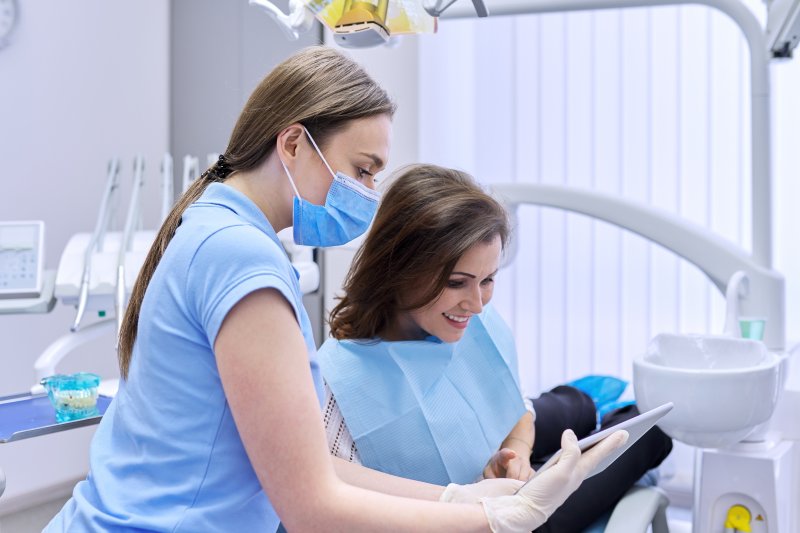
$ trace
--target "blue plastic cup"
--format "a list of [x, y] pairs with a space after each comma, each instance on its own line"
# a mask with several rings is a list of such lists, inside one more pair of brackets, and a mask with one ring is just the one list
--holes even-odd
[[757, 340], [763, 340], [766, 320], [765, 318], [757, 317], [740, 317], [739, 321], [741, 334], [743, 338]]

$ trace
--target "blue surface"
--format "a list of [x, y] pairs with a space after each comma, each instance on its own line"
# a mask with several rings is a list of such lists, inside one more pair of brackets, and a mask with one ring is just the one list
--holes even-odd
[[12, 400], [0, 404], [0, 443], [25, 438], [21, 433], [28, 432], [35, 432], [41, 434], [64, 430], [98, 422], [110, 404], [111, 398], [103, 396], [98, 396], [97, 407], [101, 415], [60, 424], [56, 420], [55, 410], [46, 394], [36, 396], [24, 396], [17, 400]]

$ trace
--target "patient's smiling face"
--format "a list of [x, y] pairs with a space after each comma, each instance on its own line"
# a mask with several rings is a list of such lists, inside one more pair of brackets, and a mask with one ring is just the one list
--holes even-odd
[[459, 259], [442, 292], [436, 300], [421, 308], [401, 313], [398, 317], [398, 323], [394, 337], [406, 340], [419, 339], [431, 334], [444, 342], [452, 343], [460, 340], [472, 316], [481, 312], [492, 296], [495, 276], [499, 267], [502, 248], [500, 235], [496, 235], [491, 241], [479, 243], [473, 246]]

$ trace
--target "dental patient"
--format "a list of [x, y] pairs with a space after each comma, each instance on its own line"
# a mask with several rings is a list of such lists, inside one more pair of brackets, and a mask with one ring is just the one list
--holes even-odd
[[[343, 296], [330, 315], [331, 337], [319, 350], [319, 360], [326, 386], [325, 420], [331, 454], [394, 475], [437, 484], [470, 483], [480, 478], [505, 477], [527, 480], [538, 465], [559, 448], [562, 431], [570, 427], [581, 438], [596, 430], [596, 410], [591, 398], [574, 387], [560, 386], [534, 400], [524, 399], [519, 386], [516, 346], [510, 330], [489, 303], [510, 229], [506, 213], [501, 204], [483, 191], [466, 173], [431, 165], [417, 165], [402, 170], [384, 195], [372, 227], [357, 254], [345, 283]], [[611, 509], [634, 483], [664, 460], [673, 447], [670, 438], [654, 427], [605, 471], [585, 481], [537, 532], [579, 533]], [[638, 414], [634, 405], [606, 413], [600, 428], [613, 425]]]

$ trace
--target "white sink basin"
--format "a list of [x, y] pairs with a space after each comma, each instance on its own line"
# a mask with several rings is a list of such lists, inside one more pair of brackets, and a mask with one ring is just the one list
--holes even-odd
[[667, 402], [674, 402], [674, 409], [657, 425], [673, 438], [694, 446], [713, 448], [730, 446], [742, 440], [757, 426], [767, 421], [772, 415], [781, 390], [785, 358], [768, 351], [762, 343], [756, 341], [717, 336], [679, 335], [661, 334], [652, 340], [645, 355], [634, 361], [634, 389], [639, 410], [643, 412]]

